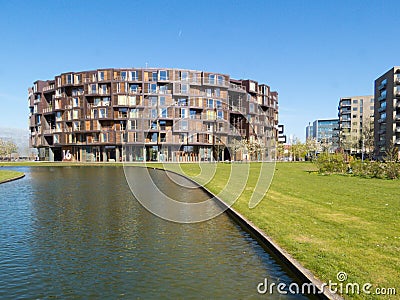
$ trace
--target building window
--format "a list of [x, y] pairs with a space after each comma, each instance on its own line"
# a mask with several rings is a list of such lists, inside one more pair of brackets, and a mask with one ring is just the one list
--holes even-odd
[[183, 81], [187, 81], [188, 79], [188, 72], [186, 71], [181, 71], [180, 74], [180, 80]]
[[97, 85], [95, 84], [91, 84], [90, 87], [90, 91], [92, 94], [97, 92]]
[[183, 94], [187, 94], [188, 92], [188, 85], [186, 84], [181, 84], [181, 93]]
[[137, 142], [137, 133], [135, 132], [133, 132], [129, 134], [130, 138], [131, 136], [132, 138], [131, 142]]
[[158, 76], [157, 72], [152, 72], [152, 81], [157, 81], [158, 77]]
[[73, 110], [73, 119], [78, 119], [79, 117], [79, 110]]
[[168, 72], [165, 70], [160, 70], [159, 73], [159, 80], [168, 80]]
[[148, 87], [149, 93], [153, 93], [153, 94], [157, 93], [157, 84], [148, 84]]
[[74, 122], [73, 123], [73, 129], [76, 131], [80, 130], [80, 123], [76, 121]]
[[353, 104], [358, 104], [358, 100], [356, 99], [354, 99], [353, 102]]
[[159, 105], [161, 106], [165, 106], [166, 105], [166, 101], [165, 96], [161, 96], [160, 98], [159, 96]]
[[208, 110], [206, 114], [206, 119], [209, 120], [215, 120], [215, 111], [211, 110]]
[[220, 88], [216, 88], [215, 91], [215, 95], [216, 97], [220, 97]]
[[188, 131], [188, 121], [186, 120], [181, 120], [180, 123], [180, 130], [186, 131], [187, 129]]
[[206, 88], [205, 90], [207, 97], [211, 97], [212, 95], [212, 90], [210, 88]]
[[254, 103], [250, 103], [249, 106], [249, 111], [250, 113], [254, 113], [255, 109], [254, 107]]
[[79, 99], [77, 98], [73, 98], [72, 101], [72, 106], [74, 107], [78, 107], [79, 105]]
[[157, 106], [157, 97], [152, 96], [150, 97], [149, 98], [149, 106], [153, 107]]
[[167, 108], [161, 108], [160, 110], [160, 114], [162, 118], [166, 118], [168, 117], [168, 113]]
[[222, 101], [220, 100], [216, 100], [216, 108], [218, 109], [222, 109]]
[[100, 71], [99, 73], [98, 71], [98, 79], [99, 81], [103, 81], [105, 78], [105, 72], [104, 71]]
[[72, 74], [68, 74], [67, 77], [67, 84], [73, 84], [73, 75]]
[[107, 112], [106, 108], [100, 108], [99, 111], [99, 118], [106, 118], [107, 116]]
[[180, 118], [186, 118], [188, 117], [187, 110], [186, 108], [181, 108], [180, 111], [180, 116], [179, 114]]
[[196, 117], [196, 111], [195, 110], [191, 110], [189, 111], [190, 119], [195, 119]]
[[213, 74], [209, 74], [209, 83], [211, 84], [215, 84], [215, 75]]
[[207, 107], [210, 108], [214, 108], [214, 103], [213, 99], [207, 99]]
[[168, 89], [167, 85], [160, 85], [159, 88], [159, 94], [167, 94], [168, 90]]
[[137, 109], [131, 109], [130, 112], [130, 118], [139, 118], [139, 110]]
[[137, 71], [132, 71], [131, 70], [130, 75], [131, 78], [129, 78], [133, 81], [137, 81], [138, 80]]
[[157, 117], [157, 109], [151, 109], [151, 113], [150, 117], [153, 119], [156, 119]]
[[218, 85], [224, 85], [224, 80], [223, 76], [219, 75], [218, 75], [217, 79], [218, 81]]
[[127, 72], [125, 71], [121, 71], [121, 80], [125, 81], [126, 79], [127, 81]]
[[353, 107], [352, 111], [353, 110], [354, 111], [358, 111], [358, 107]]
[[130, 127], [129, 126], [130, 130], [137, 130], [137, 120], [131, 120], [129, 121]]
[[220, 119], [224, 119], [224, 115], [223, 111], [219, 110], [218, 112], [217, 110], [217, 118]]
[[107, 94], [107, 85], [104, 84], [100, 86], [100, 94]]
[[131, 84], [129, 88], [131, 93], [137, 93], [138, 91], [138, 87], [140, 87], [136, 84]]
[[185, 98], [179, 98], [178, 101], [178, 106], [187, 106], [187, 99]]

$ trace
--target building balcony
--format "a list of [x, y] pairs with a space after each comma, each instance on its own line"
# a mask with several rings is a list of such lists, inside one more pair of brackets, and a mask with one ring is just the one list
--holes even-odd
[[342, 101], [341, 103], [340, 101], [339, 107], [351, 107], [351, 102], [349, 101]]
[[382, 135], [382, 134], [386, 133], [386, 129], [382, 129], [378, 131], [378, 135]]
[[247, 109], [243, 107], [232, 106], [230, 107], [231, 113], [239, 113], [245, 115], [247, 114]]
[[386, 106], [385, 107], [381, 107], [378, 109], [378, 113], [379, 111], [380, 113], [386, 111]]
[[378, 97], [378, 101], [381, 101], [386, 99], [386, 94], [384, 95], [382, 95]]
[[386, 122], [386, 118], [380, 118], [382, 119], [378, 119], [378, 123], [382, 123]]
[[381, 140], [379, 141], [378, 142], [378, 146], [382, 146], [386, 144], [386, 141], [385, 140]]
[[245, 87], [233, 84], [230, 83], [229, 86], [229, 90], [239, 92], [245, 93], [246, 92], [246, 88]]
[[44, 93], [54, 91], [55, 89], [55, 85], [53, 84], [48, 86], [47, 86], [43, 88], [43, 91]]
[[384, 90], [382, 89], [386, 88], [386, 83], [383, 83], [378, 86], [378, 90]]
[[55, 131], [55, 129], [44, 129], [43, 132], [44, 135], [52, 135]]
[[394, 93], [395, 98], [396, 97], [400, 97], [400, 90], [395, 90]]
[[52, 107], [48, 107], [43, 109], [43, 114], [49, 114], [53, 113], [53, 108]]
[[203, 77], [203, 85], [208, 85], [224, 87], [228, 88], [230, 85], [229, 81], [223, 80], [219, 80], [216, 78], [213, 80], [211, 80], [207, 77]]
[[400, 77], [395, 77], [394, 82], [396, 84], [400, 84]]

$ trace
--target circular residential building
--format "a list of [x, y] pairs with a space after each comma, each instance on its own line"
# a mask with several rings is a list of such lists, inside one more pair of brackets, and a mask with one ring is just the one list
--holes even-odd
[[103, 69], [88, 71], [63, 73], [48, 81], [37, 80], [29, 91], [29, 107], [30, 145], [38, 149], [39, 160], [58, 161], [80, 161], [84, 162], [105, 161], [199, 161], [244, 160], [270, 160], [274, 158], [277, 135], [278, 113], [278, 93], [270, 91], [270, 86], [251, 80], [235, 80], [224, 74], [191, 70], [152, 68], [132, 68], [130, 69]]

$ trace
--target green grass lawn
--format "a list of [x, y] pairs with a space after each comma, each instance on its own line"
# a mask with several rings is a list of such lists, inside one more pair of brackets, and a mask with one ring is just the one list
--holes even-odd
[[21, 172], [12, 171], [8, 170], [0, 170], [0, 183], [11, 179], [16, 178], [23, 175], [23, 173]]
[[[295, 258], [324, 282], [340, 282], [335, 278], [338, 272], [346, 272], [348, 276], [347, 282], [353, 282], [361, 284], [369, 283], [373, 285], [372, 292], [377, 287], [395, 287], [400, 295], [400, 180], [365, 179], [357, 177], [335, 175], [327, 176], [306, 172], [313, 166], [306, 163], [278, 163], [270, 190], [259, 205], [253, 209], [249, 209], [248, 202], [257, 180], [260, 164], [252, 163], [250, 176], [244, 191], [233, 207], [266, 233]], [[229, 173], [229, 164], [219, 164], [214, 179], [205, 186], [212, 192], [218, 193], [226, 184]], [[198, 165], [184, 164], [182, 168], [188, 176], [196, 176], [200, 171]], [[361, 299], [379, 297], [370, 295], [351, 296]], [[391, 300], [399, 296], [388, 296]]]

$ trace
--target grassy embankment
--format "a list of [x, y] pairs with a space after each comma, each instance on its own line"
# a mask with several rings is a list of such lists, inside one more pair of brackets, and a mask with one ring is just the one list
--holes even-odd
[[0, 183], [6, 182], [13, 179], [21, 177], [25, 173], [21, 172], [6, 170], [0, 170]]
[[[372, 293], [376, 287], [385, 288], [396, 287], [398, 296], [387, 296], [392, 300], [400, 295], [400, 200], [399, 196], [400, 184], [399, 180], [365, 179], [357, 177], [336, 175], [326, 176], [307, 172], [311, 165], [305, 163], [278, 163], [273, 181], [267, 194], [256, 208], [249, 210], [248, 203], [259, 174], [259, 164], [255, 163], [251, 165], [251, 173], [244, 192], [233, 207], [275, 240], [282, 247], [324, 282], [339, 282], [336, 277], [338, 272], [347, 272], [348, 280], [344, 283], [353, 282], [361, 284], [369, 283], [373, 284]], [[212, 181], [205, 186], [211, 191], [217, 194], [225, 184], [229, 175], [229, 164], [220, 164]], [[187, 176], [196, 176], [200, 171], [198, 165], [187, 164], [182, 167]], [[366, 299], [366, 294], [352, 297]], [[368, 295], [371, 299], [378, 296]]]

